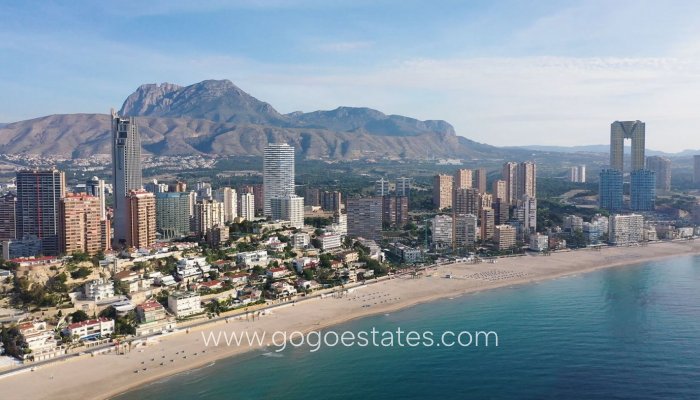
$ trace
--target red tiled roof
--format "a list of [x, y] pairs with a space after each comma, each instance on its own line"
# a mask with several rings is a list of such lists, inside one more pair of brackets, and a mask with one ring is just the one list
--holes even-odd
[[88, 320], [75, 323], [68, 325], [68, 329], [71, 330], [81, 327], [93, 325], [97, 324], [101, 322], [106, 322], [110, 321], [110, 319], [102, 317], [101, 318]]

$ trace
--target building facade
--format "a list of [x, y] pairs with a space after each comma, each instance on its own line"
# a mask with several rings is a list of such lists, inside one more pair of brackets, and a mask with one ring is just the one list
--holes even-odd
[[60, 224], [59, 233], [59, 242], [60, 252], [67, 255], [77, 252], [81, 252], [93, 255], [99, 252], [108, 250], [106, 246], [107, 240], [103, 236], [103, 231], [101, 224], [100, 199], [97, 197], [84, 194], [69, 194], [61, 200], [59, 206], [59, 220]]
[[348, 235], [377, 241], [381, 240], [382, 220], [382, 198], [371, 197], [369, 198], [351, 198], [347, 199], [347, 213]]
[[127, 211], [127, 226], [128, 234], [125, 243], [127, 247], [142, 248], [146, 248], [150, 246], [155, 242], [156, 234], [156, 206], [155, 195], [144, 190], [138, 191], [131, 191], [127, 197], [126, 209]]
[[177, 192], [166, 192], [155, 194], [156, 206], [156, 223], [157, 231], [166, 239], [179, 238], [188, 236], [190, 232], [190, 197], [189, 193]]
[[655, 172], [645, 169], [640, 169], [632, 172], [631, 175], [630, 202], [630, 209], [634, 211], [652, 211], [655, 209], [656, 187], [657, 182], [656, 181]]
[[16, 235], [18, 239], [22, 239], [26, 236], [34, 236], [41, 240], [41, 252], [45, 255], [56, 255], [60, 254], [59, 239], [59, 202], [65, 195], [65, 174], [60, 171], [53, 169], [51, 170], [26, 170], [18, 172], [16, 181], [17, 189]]
[[281, 197], [276, 197], [271, 200], [271, 216], [273, 220], [289, 221], [294, 228], [301, 229], [304, 224], [304, 198], [296, 195], [291, 194]]
[[611, 169], [604, 169], [600, 171], [599, 190], [599, 207], [609, 211], [618, 211], [623, 209], [623, 176], [621, 170]]
[[650, 156], [646, 158], [647, 169], [654, 172], [656, 179], [656, 188], [658, 191], [667, 192], [671, 190], [671, 177], [672, 179], [671, 170], [671, 160], [665, 157], [657, 156]]
[[263, 174], [264, 216], [272, 216], [271, 203], [272, 199], [295, 194], [295, 173], [294, 148], [285, 143], [269, 143], [265, 149], [264, 154]]
[[119, 116], [112, 110], [111, 128], [112, 134], [112, 178], [114, 198], [113, 210], [114, 242], [115, 246], [123, 246], [129, 242], [129, 229], [130, 219], [128, 201], [130, 191], [137, 191], [143, 189], [141, 158], [141, 143], [137, 125], [133, 117], [124, 118]]
[[440, 210], [452, 207], [453, 181], [453, 176], [440, 174], [434, 177], [433, 184], [433, 203], [436, 208]]

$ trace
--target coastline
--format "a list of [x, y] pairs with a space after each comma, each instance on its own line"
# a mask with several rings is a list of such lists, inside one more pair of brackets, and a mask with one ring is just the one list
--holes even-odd
[[[644, 247], [604, 248], [599, 251], [588, 249], [556, 253], [549, 256], [530, 256], [498, 259], [498, 263], [440, 265], [431, 275], [415, 279], [395, 278], [355, 288], [352, 295], [342, 298], [329, 297], [312, 299], [296, 304], [274, 309], [271, 313], [253, 321], [243, 319], [215, 322], [191, 329], [189, 333], [184, 332], [159, 338], [159, 342], [120, 356], [111, 354], [77, 357], [42, 366], [35, 371], [0, 378], [0, 392], [11, 394], [16, 398], [51, 399], [75, 398], [96, 399], [110, 398], [155, 381], [208, 365], [218, 360], [235, 356], [260, 348], [260, 346], [222, 347], [204, 347], [201, 332], [212, 331], [240, 332], [307, 331], [323, 329], [356, 319], [397, 310], [440, 299], [493, 289], [533, 283], [610, 268], [700, 253], [700, 242], [689, 241], [657, 242]], [[368, 297], [380, 293], [388, 297], [367, 307], [357, 295]], [[444, 278], [449, 272], [453, 279]]]

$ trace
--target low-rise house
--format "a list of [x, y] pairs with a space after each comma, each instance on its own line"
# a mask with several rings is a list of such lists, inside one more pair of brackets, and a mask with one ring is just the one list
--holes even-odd
[[317, 265], [319, 261], [319, 259], [314, 257], [302, 257], [292, 261], [292, 264], [294, 268], [298, 273], [302, 273], [304, 268], [310, 265]]
[[293, 248], [295, 248], [300, 249], [305, 247], [310, 244], [310, 235], [306, 233], [296, 233], [291, 236], [291, 244]]
[[287, 268], [283, 267], [278, 267], [276, 268], [271, 268], [267, 270], [266, 275], [270, 278], [275, 279], [279, 279], [289, 275], [290, 271]]
[[256, 266], [267, 266], [269, 258], [266, 250], [257, 250], [255, 251], [243, 252], [236, 254], [237, 262], [244, 265], [248, 268], [252, 268]]
[[322, 287], [317, 281], [313, 280], [308, 280], [301, 279], [297, 280], [296, 285], [299, 290], [316, 290], [321, 288]]
[[375, 274], [373, 270], [369, 269], [357, 269], [356, 271], [358, 280], [364, 280], [373, 278]]
[[279, 281], [281, 282], [276, 282], [271, 285], [271, 290], [274, 298], [287, 297], [292, 296], [297, 294], [297, 290], [291, 285], [286, 282]]
[[245, 285], [248, 281], [248, 274], [244, 272], [238, 272], [240, 273], [235, 273], [228, 275], [224, 278], [229, 280], [233, 286]]
[[206, 257], [193, 257], [189, 258], [183, 258], [178, 261], [176, 275], [178, 279], [182, 280], [195, 277], [197, 278], [202, 277], [206, 274], [211, 270], [211, 266], [206, 262]]
[[359, 256], [358, 252], [352, 250], [348, 250], [337, 253], [343, 263], [350, 263], [355, 262], [359, 260]]
[[110, 280], [100, 278], [86, 283], [83, 288], [84, 296], [85, 299], [95, 301], [99, 301], [115, 297], [114, 283]]
[[176, 323], [168, 318], [167, 314], [164, 307], [160, 303], [153, 299], [150, 299], [136, 307], [136, 311], [139, 323], [136, 329], [136, 336], [142, 336], [167, 331], [175, 328]]
[[196, 283], [193, 288], [197, 291], [211, 291], [218, 290], [223, 288], [223, 284], [221, 281], [217, 280], [210, 280], [212, 281], [202, 282]]
[[39, 361], [52, 358], [64, 353], [64, 349], [58, 345], [58, 340], [56, 340], [54, 332], [48, 328], [47, 323], [43, 321], [32, 321], [19, 324], [18, 330], [24, 341], [27, 345], [25, 354], [19, 355], [24, 359], [31, 359], [35, 361]]
[[63, 330], [64, 334], [72, 338], [79, 340], [86, 340], [100, 338], [114, 334], [114, 320], [105, 318], [98, 318], [70, 324], [68, 327]]
[[168, 296], [168, 307], [173, 314], [178, 318], [185, 317], [203, 312], [201, 305], [201, 298], [199, 294], [194, 292], [176, 291]]

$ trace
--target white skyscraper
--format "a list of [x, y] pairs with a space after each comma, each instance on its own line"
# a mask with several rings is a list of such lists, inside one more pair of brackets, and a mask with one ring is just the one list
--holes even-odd
[[264, 155], [263, 175], [264, 211], [264, 216], [272, 216], [271, 211], [271, 199], [295, 194], [294, 148], [285, 143], [271, 143], [265, 148]]
[[283, 197], [278, 197], [271, 199], [271, 216], [273, 220], [280, 220], [289, 221], [293, 227], [299, 229], [303, 227], [304, 221], [304, 198], [296, 195], [288, 195]]
[[238, 204], [239, 208], [239, 215], [242, 219], [250, 221], [254, 219], [255, 215], [255, 211], [254, 196], [252, 193], [244, 193], [240, 195]]
[[114, 236], [113, 240], [116, 245], [121, 245], [125, 243], [129, 234], [128, 229], [127, 196], [130, 191], [142, 189], [141, 146], [138, 129], [133, 117], [125, 118], [118, 116], [112, 109], [112, 175], [114, 199]]
[[222, 203], [223, 205], [224, 217], [226, 222], [232, 222], [238, 215], [237, 199], [237, 195], [236, 190], [228, 187], [223, 187], [218, 189], [214, 193], [214, 199]]

